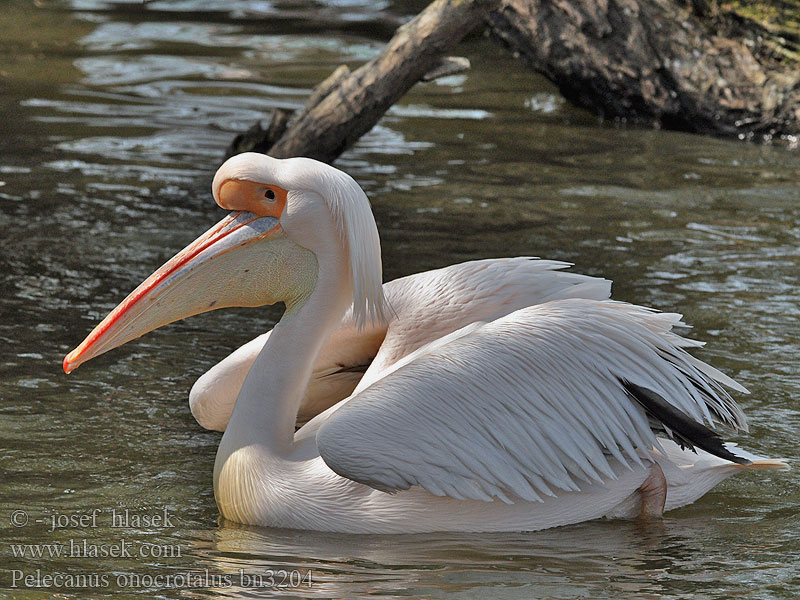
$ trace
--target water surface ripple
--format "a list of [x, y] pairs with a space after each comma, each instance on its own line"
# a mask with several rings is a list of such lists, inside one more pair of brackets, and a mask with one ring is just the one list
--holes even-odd
[[[533, 534], [386, 536], [347, 536], [252, 528], [219, 523], [210, 481], [218, 434], [199, 429], [188, 410], [186, 396], [193, 380], [234, 348], [274, 324], [280, 312], [272, 308], [214, 312], [162, 329], [64, 376], [60, 359], [140, 280], [221, 216], [208, 195], [210, 180], [231, 137], [275, 107], [298, 108], [314, 85], [341, 63], [357, 65], [374, 55], [399, 23], [419, 9], [421, 2], [346, 0], [163, 0], [147, 3], [104, 0], [8, 0], [0, 13], [0, 225], [2, 381], [0, 528], [1, 596], [11, 598], [89, 597], [256, 597], [292, 594], [305, 597], [408, 596], [443, 598], [792, 598], [800, 588], [796, 474], [752, 474], [728, 481], [694, 505], [667, 515], [661, 523], [595, 522]], [[685, 314], [692, 337], [710, 342], [697, 354], [737, 378], [752, 394], [738, 397], [750, 418], [752, 433], [737, 440], [755, 452], [797, 459], [800, 235], [800, 158], [787, 149], [606, 125], [563, 101], [556, 90], [487, 41], [473, 38], [460, 49], [474, 64], [471, 73], [418, 87], [337, 163], [360, 180], [373, 202], [382, 236], [387, 279], [480, 256], [535, 255], [574, 262], [578, 271], [613, 278], [616, 298]], [[262, 573], [269, 569], [313, 571], [313, 587], [294, 590], [256, 589], [235, 578], [227, 584], [169, 587], [153, 577], [191, 573]], [[122, 540], [177, 551], [172, 557], [15, 557], [11, 544], [115, 544]], [[106, 573], [111, 581], [95, 590], [12, 588], [14, 572], [34, 573]], [[110, 510], [166, 511], [176, 519], [171, 527], [110, 526]], [[101, 510], [97, 525], [52, 529], [53, 518]], [[9, 525], [14, 510], [25, 510], [31, 520], [24, 528]]]

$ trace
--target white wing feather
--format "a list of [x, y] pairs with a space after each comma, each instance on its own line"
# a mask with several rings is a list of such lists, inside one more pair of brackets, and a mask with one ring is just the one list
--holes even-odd
[[317, 446], [323, 459], [338, 474], [387, 492], [418, 485], [437, 495], [475, 499], [536, 500], [578, 488], [578, 483], [615, 479], [609, 456], [630, 467], [658, 445], [645, 410], [625, 392], [621, 379], [654, 391], [692, 419], [713, 427], [717, 422], [742, 430], [745, 426], [743, 413], [713, 379], [728, 379], [687, 354], [681, 346], [695, 345], [670, 332], [680, 317], [618, 302], [568, 299], [525, 308], [489, 323], [472, 325], [420, 349], [383, 372], [384, 376], [325, 414], [318, 425]]
[[[359, 330], [352, 309], [344, 316], [340, 326], [326, 343], [317, 359], [297, 420], [304, 422], [350, 395], [362, 377], [362, 372], [353, 369], [370, 365], [364, 384], [375, 379], [386, 367], [426, 344], [475, 321], [488, 321], [523, 307], [557, 299], [581, 297], [600, 300], [609, 298], [611, 281], [563, 271], [569, 263], [518, 257], [471, 261], [404, 277], [384, 284], [384, 292], [391, 309], [391, 323], [379, 327], [371, 324]], [[268, 332], [242, 346], [199, 378], [190, 392], [190, 407], [199, 424], [208, 429], [224, 431], [246, 375], [269, 336]]]

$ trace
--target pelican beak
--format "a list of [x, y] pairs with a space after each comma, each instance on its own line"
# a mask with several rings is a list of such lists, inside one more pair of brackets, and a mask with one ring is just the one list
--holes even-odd
[[233, 212], [186, 247], [151, 275], [121, 302], [86, 338], [82, 343], [63, 359], [64, 372], [69, 373], [86, 361], [171, 322], [190, 316], [219, 308], [234, 306], [258, 306], [275, 302], [257, 286], [246, 283], [268, 268], [260, 242], [280, 236], [282, 229], [277, 218], [260, 216], [247, 212]]

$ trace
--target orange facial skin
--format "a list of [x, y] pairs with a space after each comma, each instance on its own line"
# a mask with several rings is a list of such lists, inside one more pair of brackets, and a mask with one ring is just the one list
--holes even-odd
[[247, 211], [263, 217], [268, 217], [280, 218], [286, 204], [288, 191], [277, 186], [243, 180], [227, 179], [221, 184], [218, 194], [218, 205], [228, 210]]

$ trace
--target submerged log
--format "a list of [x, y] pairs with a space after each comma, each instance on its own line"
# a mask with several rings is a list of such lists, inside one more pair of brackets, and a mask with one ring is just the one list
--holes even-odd
[[792, 42], [775, 33], [772, 25], [762, 26], [714, 0], [436, 0], [418, 16], [401, 27], [380, 54], [353, 72], [343, 65], [316, 88], [300, 113], [292, 118], [287, 111], [277, 109], [267, 130], [257, 124], [235, 139], [227, 151], [231, 155], [251, 149], [278, 157], [309, 156], [330, 163], [377, 123], [384, 113], [418, 81], [427, 81], [469, 68], [468, 60], [443, 55], [482, 22], [495, 37], [556, 84], [568, 99], [607, 118], [684, 131], [750, 138], [800, 134], [800, 72]]
[[[443, 57], [445, 53], [481, 22], [488, 11], [499, 6], [499, 0], [436, 0], [419, 15], [399, 28], [394, 36], [380, 54], [353, 72], [341, 67], [315, 90], [306, 106], [273, 144], [267, 134], [251, 136], [252, 148], [263, 152], [265, 147], [273, 157], [307, 156], [330, 163], [374, 126], [387, 110], [421, 79], [429, 80], [461, 70], [470, 63], [464, 59]], [[229, 153], [242, 152], [249, 147], [240, 141], [229, 149]]]
[[486, 20], [493, 35], [521, 56], [531, 67], [553, 81], [568, 99], [606, 117], [692, 132], [750, 137], [800, 133], [800, 73], [794, 65], [783, 64], [770, 48], [765, 47], [757, 25], [729, 12], [723, 14], [716, 2], [684, 0], [682, 5], [672, 0], [504, 0], [501, 8], [489, 14]]
[[292, 113], [284, 109], [278, 108], [273, 111], [270, 123], [266, 129], [263, 128], [261, 122], [257, 122], [245, 132], [236, 136], [231, 143], [226, 151], [226, 158], [244, 152], [250, 151], [264, 153], [268, 153], [277, 140], [285, 133]]

